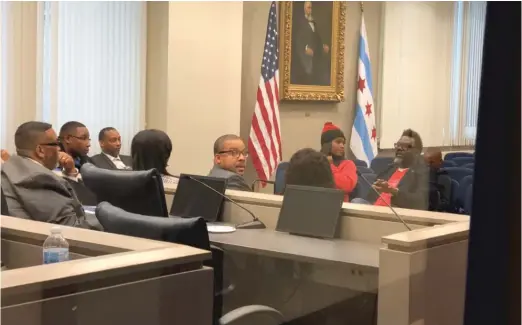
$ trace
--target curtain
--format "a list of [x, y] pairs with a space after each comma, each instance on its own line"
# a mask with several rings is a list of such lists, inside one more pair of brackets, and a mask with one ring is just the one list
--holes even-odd
[[81, 122], [89, 128], [91, 139], [91, 155], [100, 152], [98, 141], [98, 132], [105, 127], [116, 127], [122, 136], [122, 154], [130, 153], [130, 143], [134, 134], [144, 126], [145, 82], [146, 24], [145, 2], [45, 2], [43, 6], [42, 79], [42, 117], [53, 124], [57, 131], [65, 122], [73, 120]]
[[456, 28], [454, 37], [453, 84], [451, 106], [451, 132], [450, 145], [473, 145], [475, 140], [479, 100], [485, 25], [485, 19], [487, 2], [459, 2], [456, 3], [456, 11], [455, 20], [459, 26]]
[[393, 144], [398, 140], [403, 130], [410, 128], [420, 133], [425, 147], [438, 146], [473, 145], [474, 141], [481, 70], [485, 6], [484, 2], [465, 3], [461, 2], [385, 2], [384, 7], [384, 17], [382, 38], [383, 58], [381, 71], [380, 118], [380, 149], [393, 148]]

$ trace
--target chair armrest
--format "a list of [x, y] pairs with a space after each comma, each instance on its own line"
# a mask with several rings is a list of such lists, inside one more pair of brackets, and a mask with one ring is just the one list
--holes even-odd
[[250, 305], [246, 306], [240, 307], [227, 313], [227, 314], [220, 318], [219, 323], [221, 325], [229, 325], [250, 324], [248, 323], [256, 324], [261, 322], [256, 322], [257, 319], [262, 320], [264, 325], [278, 325], [284, 323], [284, 318], [282, 314], [277, 310], [273, 308], [267, 306], [259, 305]]

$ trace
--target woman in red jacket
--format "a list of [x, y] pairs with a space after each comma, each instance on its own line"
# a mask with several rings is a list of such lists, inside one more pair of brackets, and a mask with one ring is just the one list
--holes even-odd
[[343, 132], [331, 122], [326, 122], [323, 128], [321, 136], [321, 143], [322, 147], [321, 152], [326, 155], [329, 161], [336, 187], [337, 188], [344, 191], [345, 195], [344, 201], [349, 203], [349, 194], [353, 191], [357, 184], [357, 180], [356, 167], [354, 162], [345, 158], [345, 147], [346, 139]]

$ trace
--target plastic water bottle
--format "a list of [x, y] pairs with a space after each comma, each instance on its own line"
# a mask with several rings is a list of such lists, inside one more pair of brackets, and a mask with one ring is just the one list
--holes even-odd
[[55, 226], [51, 228], [51, 234], [45, 241], [43, 245], [43, 264], [47, 264], [63, 262], [69, 260], [69, 245], [63, 236], [61, 228], [59, 226]]

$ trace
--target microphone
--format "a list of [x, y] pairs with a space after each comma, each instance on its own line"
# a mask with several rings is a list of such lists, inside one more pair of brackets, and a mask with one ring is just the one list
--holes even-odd
[[200, 184], [221, 196], [238, 207], [242, 209], [252, 216], [253, 221], [250, 221], [235, 225], [236, 229], [265, 229], [266, 225], [254, 215], [251, 211], [235, 201], [231, 198], [226, 195], [221, 193], [210, 186], [204, 182], [196, 178], [189, 175], [183, 175], [186, 177]]
[[356, 170], [357, 175], [364, 180], [364, 181], [378, 196], [390, 209], [393, 213], [404, 225], [407, 229], [411, 231], [412, 230], [394, 209], [382, 196], [372, 185], [371, 182], [369, 182], [367, 178], [366, 178], [361, 174], [359, 170]]

